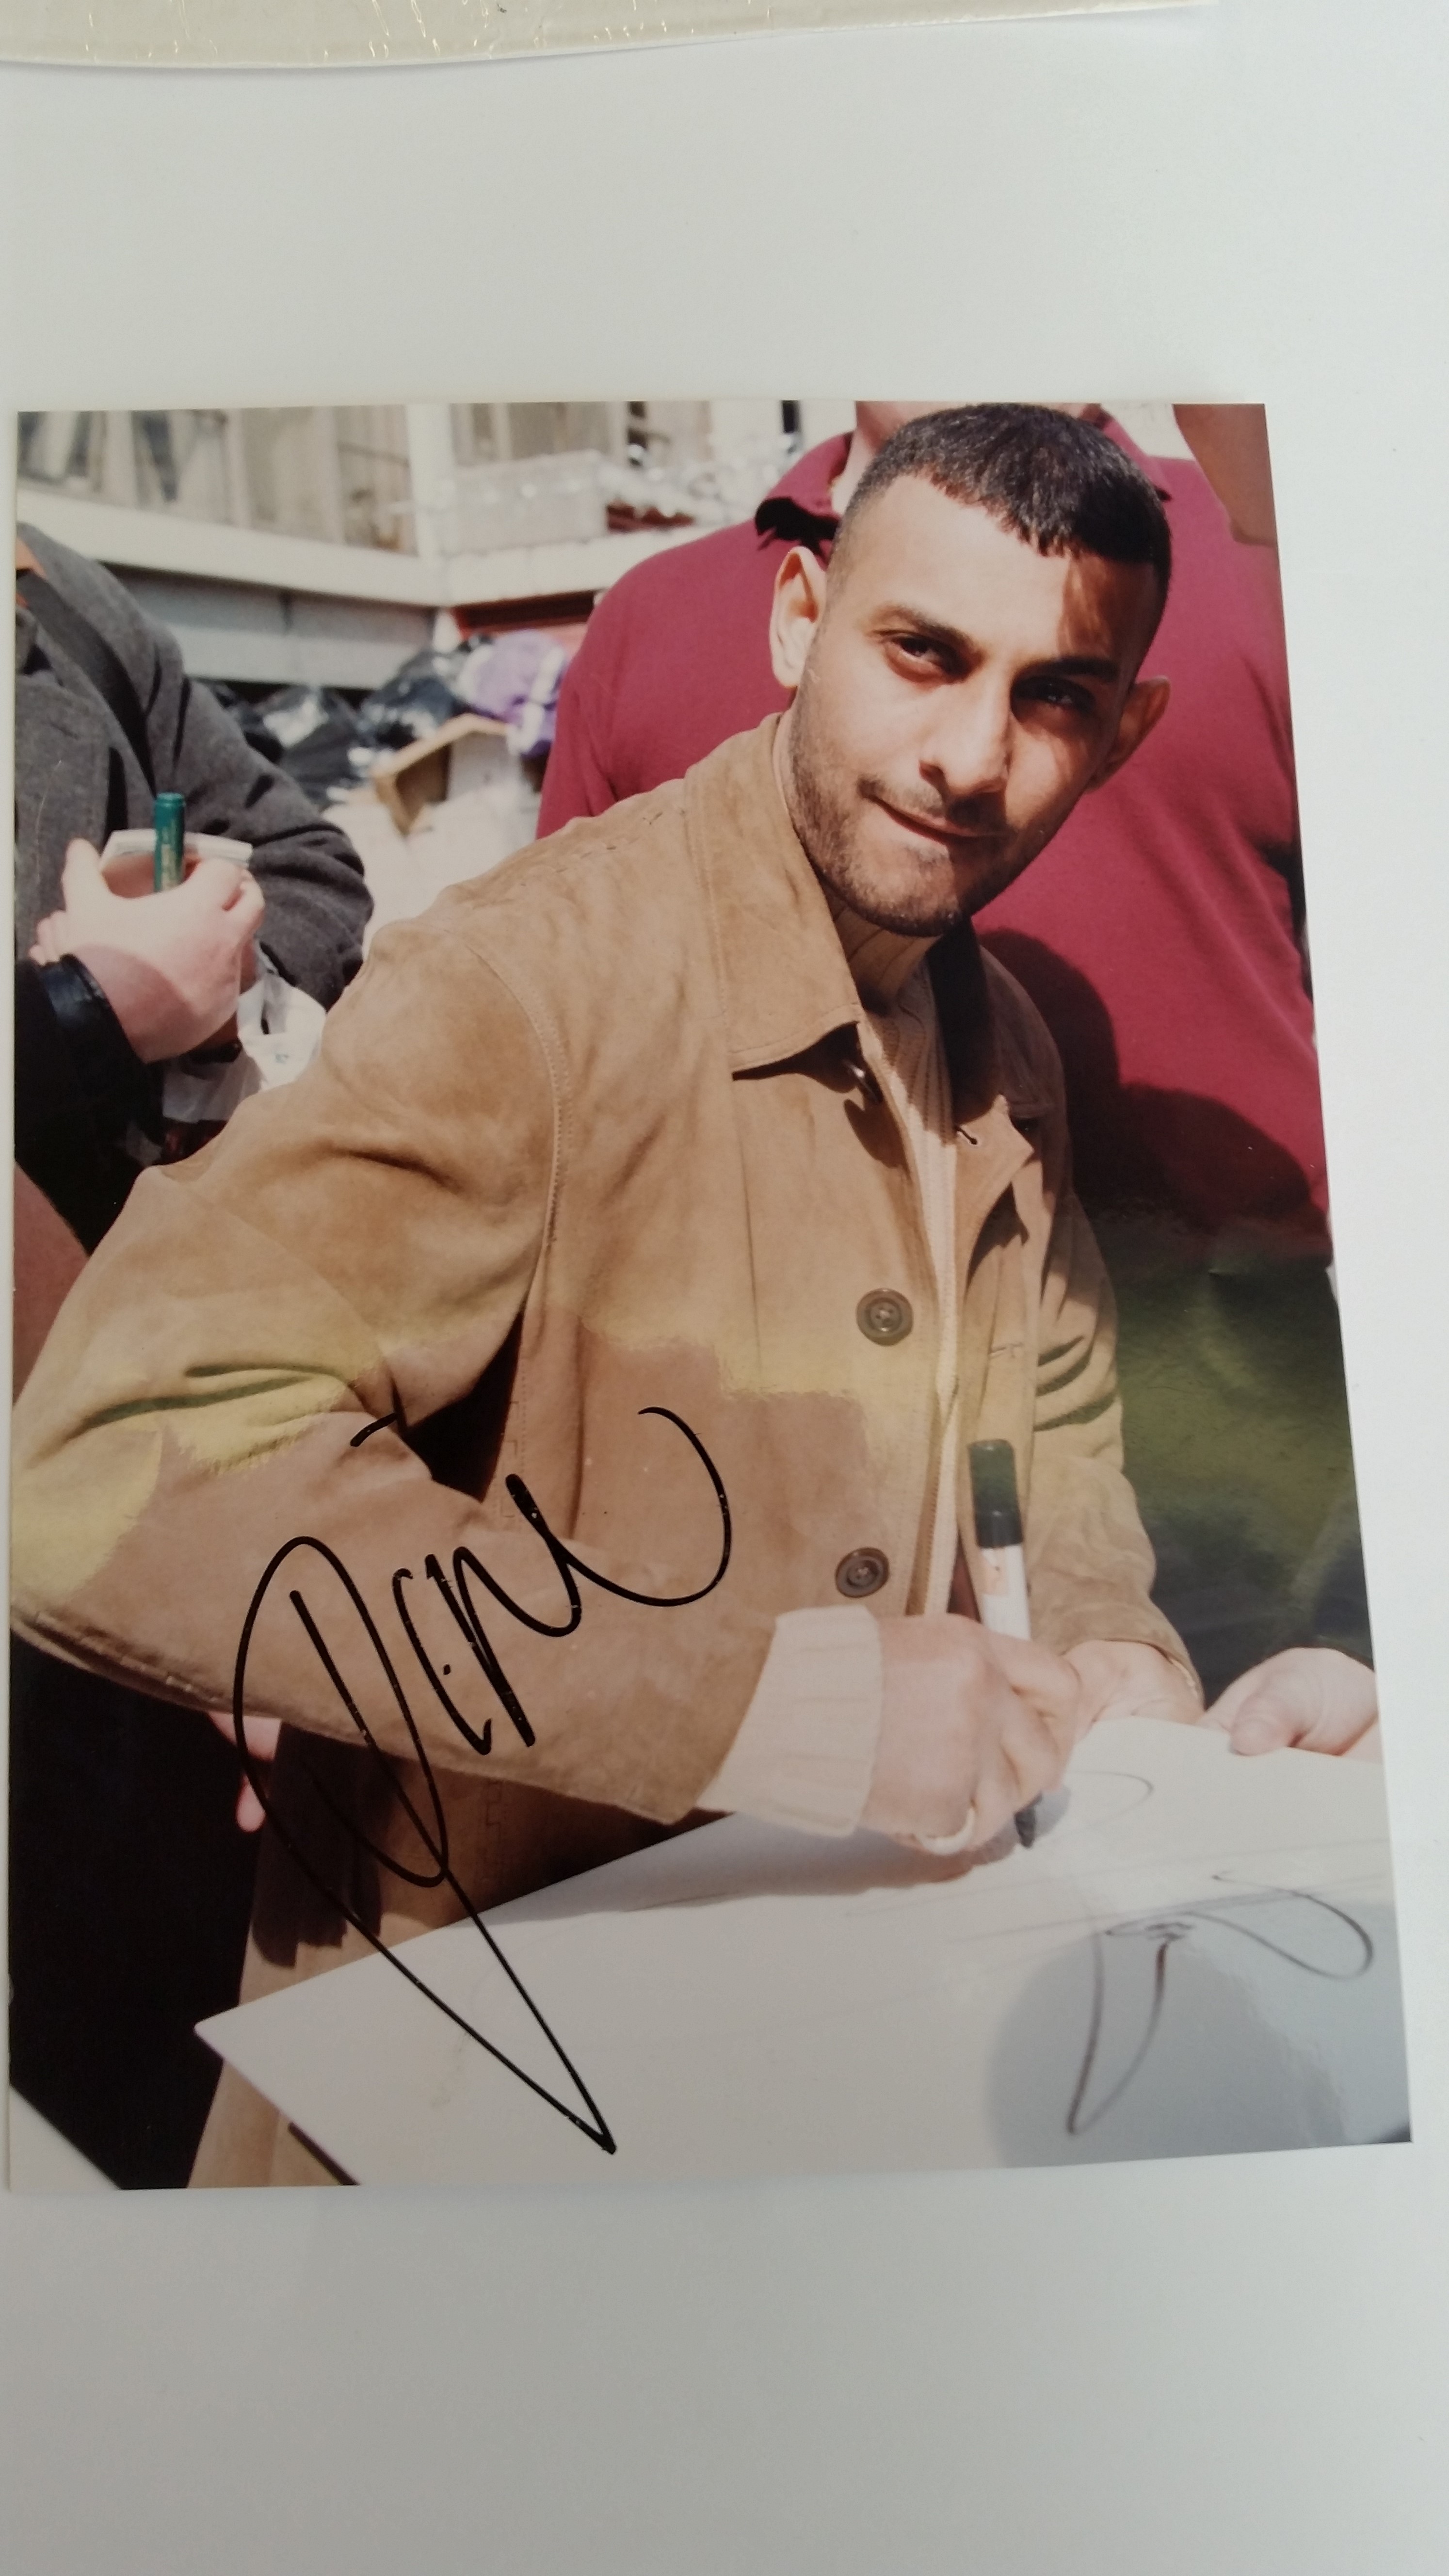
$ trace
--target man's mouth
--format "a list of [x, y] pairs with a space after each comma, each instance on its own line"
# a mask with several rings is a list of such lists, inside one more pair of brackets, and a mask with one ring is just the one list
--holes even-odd
[[951, 852], [998, 846], [1005, 836], [1000, 829], [974, 830], [953, 826], [910, 809], [899, 808], [883, 799], [877, 799], [880, 810], [908, 832], [931, 841]]

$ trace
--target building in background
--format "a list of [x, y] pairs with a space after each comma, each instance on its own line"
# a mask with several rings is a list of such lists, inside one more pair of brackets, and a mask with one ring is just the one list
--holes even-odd
[[849, 403], [805, 404], [762, 399], [715, 402], [594, 401], [22, 414], [19, 443], [20, 517], [105, 563], [178, 635], [189, 672], [250, 692], [300, 683], [356, 692], [376, 688], [444, 624], [442, 639], [514, 626], [575, 624], [619, 574], [657, 549], [749, 514], [801, 445], [849, 424]]
[[[20, 516], [109, 566], [178, 636], [189, 672], [250, 692], [300, 683], [358, 692], [374, 689], [426, 643], [514, 626], [577, 624], [615, 579], [649, 554], [750, 514], [796, 453], [851, 426], [850, 401], [571, 401], [21, 414], [19, 429]], [[1166, 403], [1112, 406], [1149, 453], [1185, 453]]]

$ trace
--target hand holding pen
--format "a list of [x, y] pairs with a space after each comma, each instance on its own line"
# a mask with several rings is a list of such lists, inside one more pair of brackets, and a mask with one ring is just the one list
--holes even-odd
[[40, 922], [30, 957], [38, 965], [53, 965], [65, 956], [76, 956], [100, 986], [142, 1062], [162, 1062], [202, 1045], [231, 1021], [252, 965], [253, 944], [265, 910], [262, 892], [249, 871], [223, 858], [204, 856], [185, 882], [133, 898], [115, 892], [104, 877], [99, 856], [88, 842], [71, 842], [62, 877], [62, 908]]
[[1059, 1783], [1076, 1742], [1102, 1716], [1151, 1716], [1195, 1723], [1201, 1709], [1186, 1675], [1154, 1647], [1131, 1640], [1090, 1640], [1057, 1655], [1030, 1638], [1022, 1526], [1012, 1451], [1006, 1442], [973, 1443], [970, 1462], [978, 1559], [980, 1621], [953, 1614], [880, 1621], [884, 1684], [880, 1746], [863, 1822], [940, 1857], [983, 1847], [1014, 1821], [1020, 1842], [1034, 1839], [1036, 1800]]

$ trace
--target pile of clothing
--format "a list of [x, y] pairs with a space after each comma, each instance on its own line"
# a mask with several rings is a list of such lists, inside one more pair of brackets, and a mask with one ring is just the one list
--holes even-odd
[[367, 782], [380, 759], [425, 739], [462, 712], [472, 712], [507, 724], [509, 749], [529, 763], [541, 763], [552, 745], [559, 692], [578, 634], [528, 628], [468, 640], [451, 649], [425, 649], [409, 657], [384, 685], [356, 703], [336, 689], [306, 685], [280, 689], [253, 704], [222, 683], [212, 683], [214, 692], [254, 749], [289, 776], [321, 810]]

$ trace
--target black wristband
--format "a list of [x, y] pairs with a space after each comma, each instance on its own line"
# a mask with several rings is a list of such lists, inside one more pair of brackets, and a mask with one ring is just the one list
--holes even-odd
[[64, 1037], [76, 1079], [100, 1139], [121, 1137], [132, 1120], [144, 1124], [155, 1115], [155, 1076], [136, 1054], [102, 988], [80, 959], [68, 954], [55, 964], [41, 967], [39, 973], [47, 1002]]

